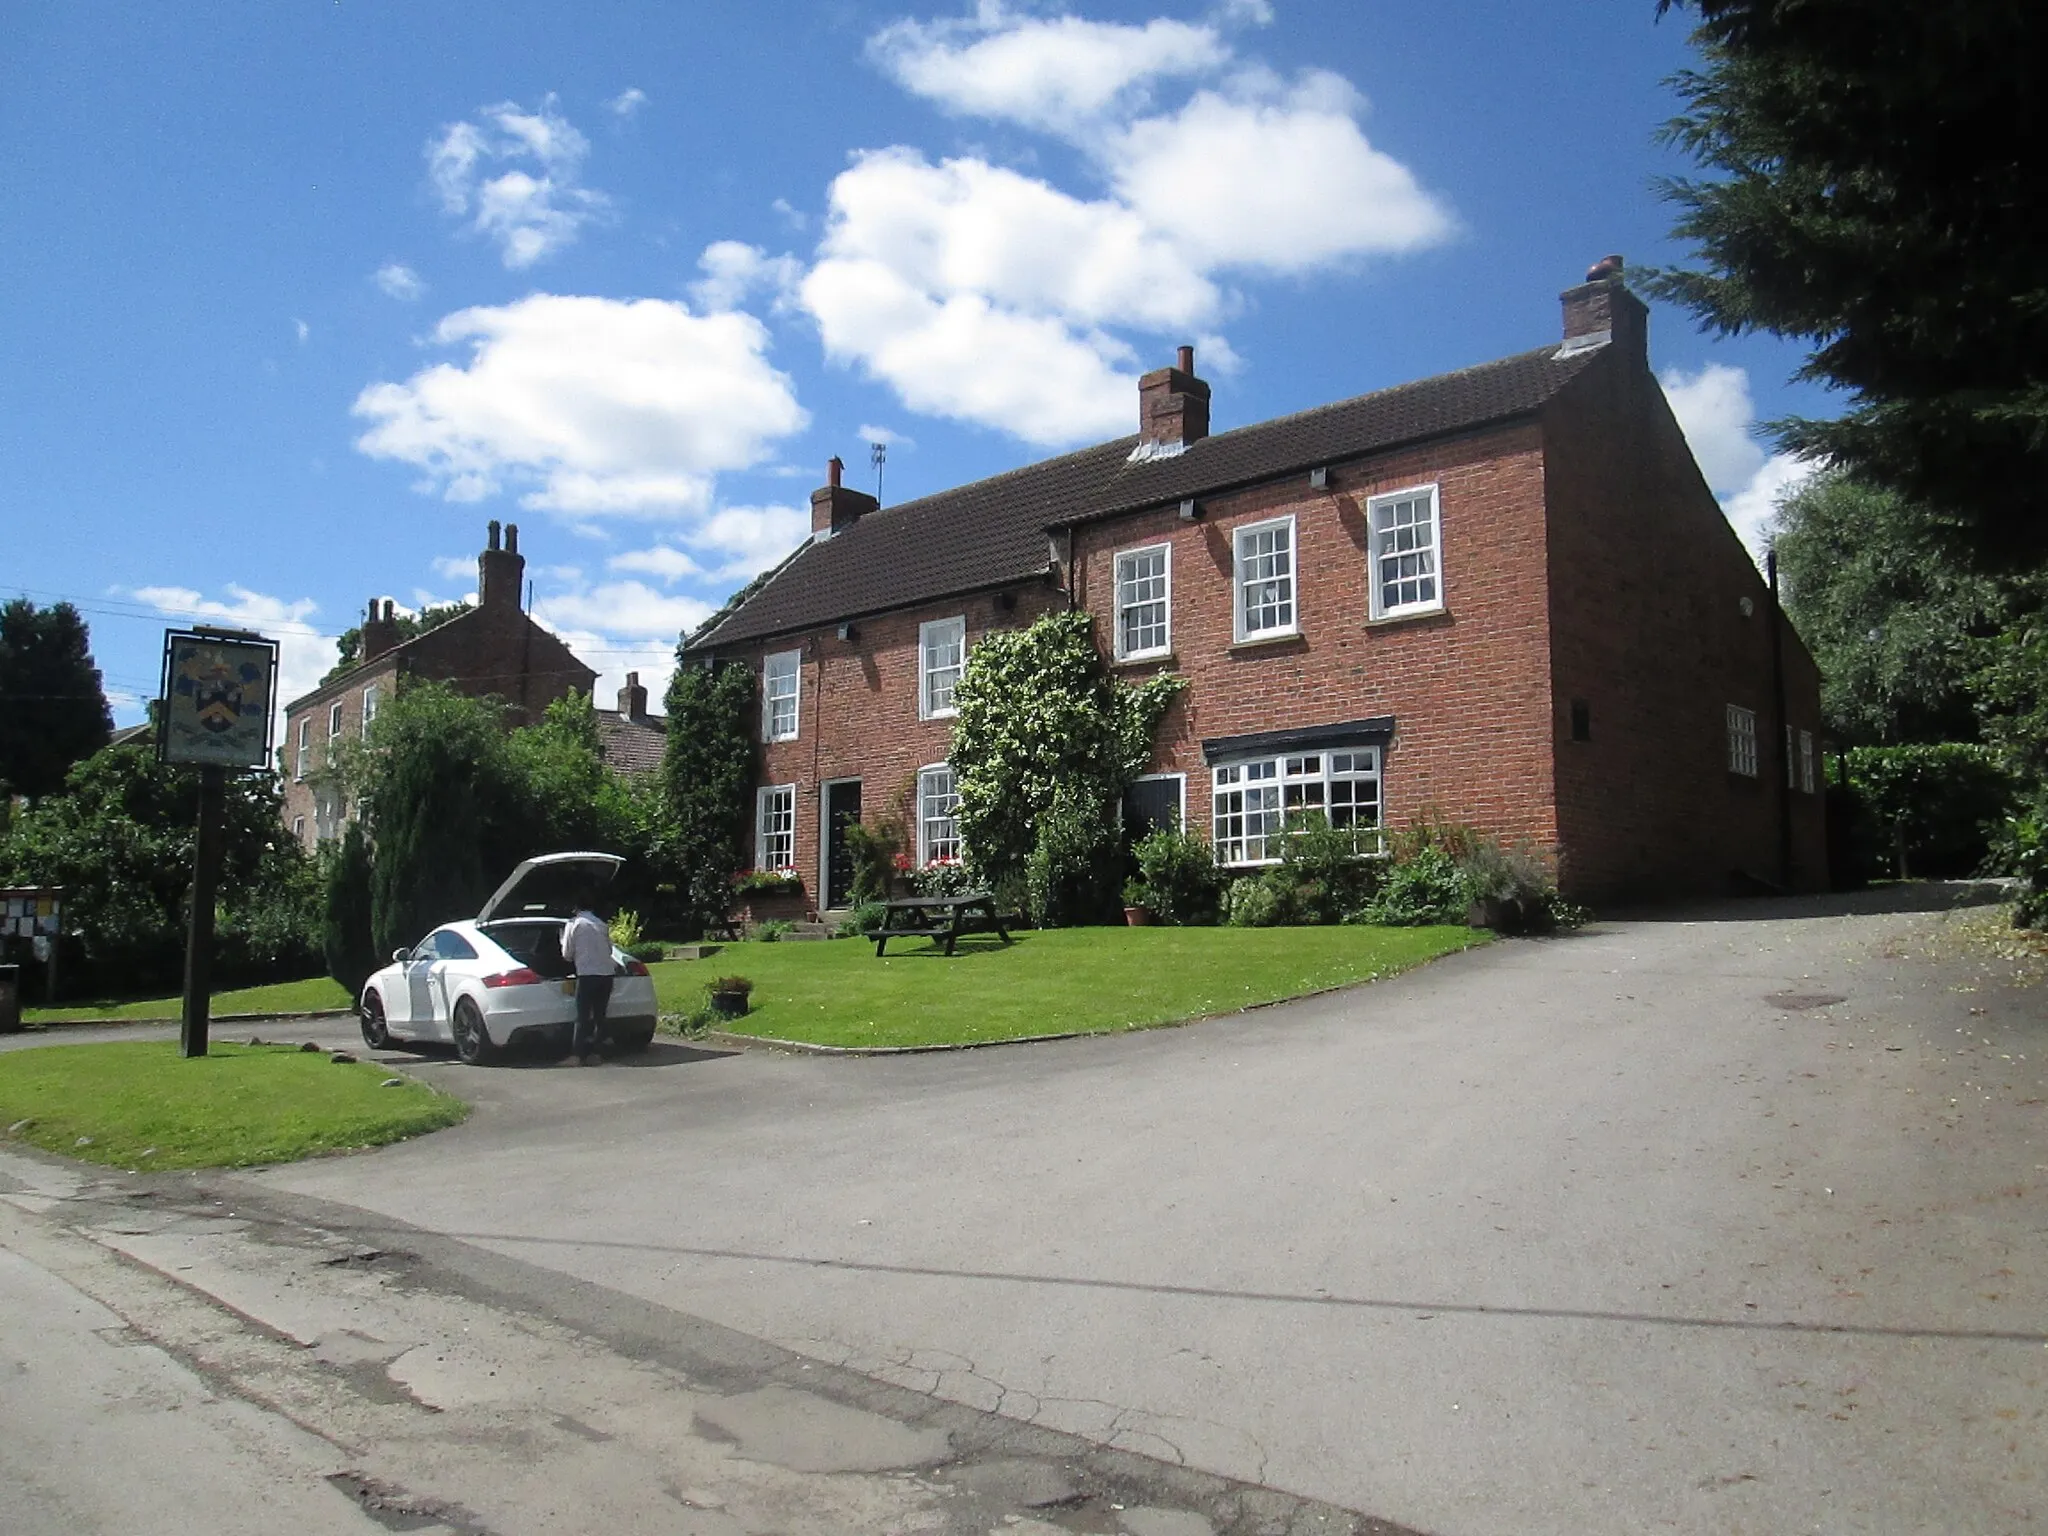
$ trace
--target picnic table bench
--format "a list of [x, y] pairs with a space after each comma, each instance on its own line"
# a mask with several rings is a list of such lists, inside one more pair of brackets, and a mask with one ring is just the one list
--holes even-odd
[[1013, 942], [1007, 930], [1011, 920], [998, 912], [991, 892], [972, 892], [957, 896], [913, 897], [886, 901], [882, 925], [866, 935], [875, 942], [877, 959], [883, 957], [890, 939], [920, 938], [942, 942], [945, 955], [953, 956], [957, 941], [964, 936], [993, 933], [1006, 945]]

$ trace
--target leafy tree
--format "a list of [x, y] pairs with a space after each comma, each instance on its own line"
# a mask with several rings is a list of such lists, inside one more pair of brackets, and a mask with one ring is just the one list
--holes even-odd
[[[66, 930], [79, 935], [83, 965], [71, 967], [74, 983], [123, 993], [175, 985], [181, 972], [198, 802], [198, 770], [159, 764], [149, 748], [137, 744], [105, 749], [73, 767], [61, 792], [45, 797], [19, 817], [0, 846], [0, 882], [64, 886]], [[306, 974], [313, 948], [306, 918], [304, 858], [279, 821], [279, 791], [272, 776], [231, 776], [224, 805], [224, 848], [217, 919], [223, 947], [216, 978], [223, 982], [282, 967]]]
[[69, 602], [42, 608], [22, 597], [0, 606], [0, 795], [44, 796], [62, 788], [69, 768], [106, 746], [112, 731], [112, 720], [90, 649], [88, 628]]
[[1727, 334], [1760, 331], [1806, 340], [1814, 348], [1801, 375], [1846, 392], [1852, 407], [1837, 421], [1788, 420], [1774, 425], [1780, 446], [1834, 463], [1918, 501], [1955, 510], [1976, 553], [1996, 562], [2023, 563], [2048, 549], [2040, 488], [2048, 479], [2048, 249], [2038, 237], [2048, 204], [2048, 7], [1984, 0], [1660, 0], [1659, 10], [1692, 10], [1704, 64], [1673, 79], [1685, 108], [1664, 131], [1711, 175], [1666, 184], [1680, 212], [1675, 232], [1695, 245], [1701, 269], [1653, 274], [1648, 289], [1692, 308], [1706, 327]]
[[669, 735], [660, 779], [666, 815], [665, 862], [676, 874], [685, 914], [699, 924], [723, 919], [731, 904], [731, 878], [749, 864], [757, 725], [753, 669], [740, 662], [707, 663], [680, 655], [665, 700]]
[[1972, 740], [1979, 734], [1973, 666], [1977, 643], [1999, 632], [2010, 604], [2004, 584], [1958, 566], [1953, 556], [1957, 524], [1893, 492], [1872, 488], [1836, 471], [1813, 479], [1783, 503], [1776, 543], [1788, 611], [1810, 647], [1821, 670], [1824, 711], [1831, 727], [1853, 746]]
[[2048, 571], [2012, 582], [2006, 590], [2010, 616], [2002, 631], [1971, 646], [1972, 678], [1984, 739], [1994, 747], [2020, 786], [2022, 796], [2033, 803], [2043, 825], [2048, 825]]
[[966, 860], [993, 885], [1009, 885], [1025, 877], [1045, 817], [1058, 799], [1057, 868], [1047, 867], [1036, 878], [1048, 891], [1071, 887], [1095, 861], [1098, 828], [1113, 828], [1124, 787], [1147, 765], [1162, 716], [1187, 683], [1176, 674], [1158, 674], [1137, 685], [1115, 685], [1095, 642], [1092, 617], [1083, 610], [1048, 614], [1026, 628], [987, 635], [971, 651], [954, 698], [958, 711], [950, 757], [960, 796], [958, 820]]
[[529, 803], [521, 788], [502, 726], [502, 705], [464, 695], [443, 684], [427, 682], [404, 687], [374, 720], [354, 788], [374, 847], [371, 885], [372, 933], [378, 954], [413, 943], [438, 924], [472, 915], [518, 860], [530, 851]]
[[[416, 613], [393, 612], [400, 644], [436, 629], [470, 611], [475, 606], [463, 600], [449, 604], [424, 606]], [[362, 627], [358, 625], [343, 632], [337, 639], [337, 662], [320, 680], [321, 686], [355, 670], [363, 661]]]
[[509, 766], [528, 808], [529, 831], [537, 851], [590, 850], [613, 852], [630, 857], [636, 852], [643, 813], [626, 781], [605, 764], [596, 716], [588, 696], [572, 692], [552, 702], [537, 723], [512, 731], [507, 743]]

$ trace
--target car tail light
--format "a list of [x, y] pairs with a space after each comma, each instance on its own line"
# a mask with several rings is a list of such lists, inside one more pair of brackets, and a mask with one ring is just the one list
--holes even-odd
[[521, 967], [510, 971], [490, 975], [483, 978], [483, 986], [490, 989], [541, 984], [544, 979], [539, 973], [529, 967]]
[[624, 970], [627, 975], [644, 977], [650, 974], [647, 965], [636, 958], [628, 957], [625, 962]]

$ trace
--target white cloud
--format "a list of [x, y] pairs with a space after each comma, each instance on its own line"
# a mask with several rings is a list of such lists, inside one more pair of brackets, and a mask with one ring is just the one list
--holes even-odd
[[427, 285], [413, 269], [401, 262], [384, 263], [373, 275], [373, 280], [383, 293], [394, 299], [407, 302], [414, 301], [424, 295]]
[[631, 87], [609, 101], [606, 105], [615, 115], [623, 118], [632, 116], [646, 104], [648, 98], [644, 91], [636, 87]]
[[632, 637], [666, 636], [671, 647], [682, 632], [700, 625], [715, 609], [711, 603], [696, 597], [663, 594], [639, 581], [629, 580], [607, 583], [588, 590], [536, 598], [533, 613], [552, 627], [576, 628]]
[[887, 446], [915, 447], [915, 440], [904, 434], [883, 426], [863, 424], [857, 428], [857, 436], [863, 441], [871, 443], [879, 442]]
[[293, 323], [297, 340], [303, 346], [310, 337], [310, 325], [302, 319], [294, 318]]
[[721, 240], [706, 247], [697, 263], [707, 276], [690, 285], [690, 293], [701, 309], [717, 313], [738, 308], [758, 291], [769, 294], [772, 312], [788, 308], [802, 273], [802, 264], [790, 254], [771, 257], [761, 248], [734, 240]]
[[642, 573], [655, 576], [667, 583], [704, 574], [701, 566], [687, 553], [667, 545], [659, 545], [647, 549], [627, 552], [613, 557], [607, 562], [609, 568], [615, 571]]
[[1009, 120], [1040, 129], [1071, 132], [1115, 108], [1141, 98], [1145, 86], [1160, 78], [1201, 74], [1221, 67], [1230, 53], [1214, 28], [1161, 18], [1136, 26], [1095, 22], [1068, 15], [1037, 19], [1010, 11], [998, 0], [981, 0], [974, 17], [930, 22], [898, 21], [870, 39], [870, 55], [905, 88], [959, 114]]
[[1442, 242], [1453, 230], [1452, 218], [1401, 163], [1369, 144], [1355, 119], [1364, 104], [1347, 82], [1326, 72], [1310, 72], [1293, 86], [1244, 98], [1203, 91], [1177, 113], [1137, 121], [1111, 143], [1104, 158], [1123, 202], [1202, 267], [1239, 266], [1291, 273], [1358, 256], [1411, 253]]
[[808, 217], [785, 199], [778, 197], [771, 204], [772, 209], [793, 232], [802, 232], [808, 225]]
[[1767, 456], [1752, 431], [1756, 413], [1745, 369], [1711, 362], [1690, 376], [1681, 369], [1668, 369], [1658, 375], [1666, 396], [1705, 479], [1717, 495], [1737, 491], [1756, 474]]
[[810, 509], [784, 505], [722, 507], [702, 520], [689, 536], [702, 550], [725, 557], [711, 575], [723, 581], [746, 580], [775, 565], [808, 538], [810, 531]]
[[369, 456], [411, 463], [426, 472], [422, 485], [457, 503], [476, 501], [516, 484], [525, 506], [575, 514], [672, 515], [708, 507], [716, 474], [755, 465], [773, 441], [802, 429], [808, 421], [788, 378], [767, 363], [768, 334], [758, 320], [740, 313], [695, 316], [680, 303], [535, 294], [505, 307], [464, 309], [443, 319], [433, 336], [436, 344], [469, 347], [467, 363], [436, 363], [401, 383], [374, 383], [359, 394], [352, 411], [370, 425], [356, 445]]
[[506, 268], [524, 269], [573, 241], [586, 224], [609, 205], [604, 195], [578, 184], [589, 142], [559, 112], [552, 94], [532, 113], [509, 101], [482, 110], [477, 120], [449, 124], [426, 148], [430, 177], [447, 215], [468, 220], [468, 229], [497, 242]]
[[[1261, 0], [1229, 5], [1202, 24], [1161, 18], [1139, 26], [1023, 14], [996, 0], [983, 0], [969, 18], [897, 22], [871, 39], [871, 57], [906, 88], [950, 111], [1013, 122], [1070, 140], [1108, 193], [1087, 198], [973, 155], [933, 162], [903, 145], [861, 152], [831, 186], [825, 235], [799, 292], [832, 357], [855, 364], [893, 388], [909, 408], [993, 427], [1047, 447], [1130, 429], [1140, 354], [1129, 333], [1201, 339], [1207, 361], [1226, 373], [1239, 362], [1220, 328], [1242, 301], [1223, 284], [1226, 274], [1295, 274], [1425, 248], [1450, 237], [1455, 221], [1405, 166], [1369, 142], [1358, 124], [1365, 102], [1342, 77], [1313, 69], [1290, 81], [1238, 56], [1224, 29], [1271, 20]], [[1156, 95], [1212, 75], [1179, 105], [1157, 106]]]
[[1814, 464], [1785, 453], [1768, 454], [1753, 433], [1756, 412], [1745, 369], [1711, 362], [1693, 374], [1669, 368], [1658, 377], [1704, 478], [1717, 497], [1730, 524], [1759, 562], [1776, 523], [1778, 504], [1816, 471]]
[[210, 598], [194, 588], [164, 585], [135, 588], [127, 594], [169, 618], [187, 621], [211, 621], [258, 632], [279, 642], [280, 654], [277, 693], [273, 715], [273, 741], [283, 741], [282, 705], [311, 691], [335, 660], [334, 637], [323, 634], [310, 622], [319, 605], [311, 598], [284, 599], [229, 583], [223, 597]]

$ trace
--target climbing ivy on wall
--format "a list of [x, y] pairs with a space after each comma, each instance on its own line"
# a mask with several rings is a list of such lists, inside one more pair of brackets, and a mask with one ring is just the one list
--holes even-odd
[[1114, 839], [1123, 789], [1147, 766], [1164, 712], [1188, 684], [1176, 674], [1162, 672], [1134, 685], [1112, 681], [1085, 611], [1048, 614], [1025, 629], [990, 634], [973, 647], [954, 697], [958, 712], [950, 758], [960, 797], [958, 820], [965, 857], [983, 879], [998, 887], [1021, 882], [1040, 838], [1041, 820], [1058, 799], [1061, 825], [1058, 857], [1070, 860], [1093, 856], [1079, 847], [1070, 822], [1077, 819], [1095, 829], [1098, 839]]

